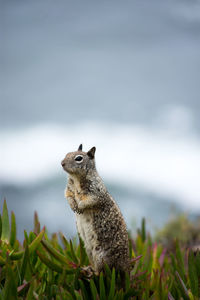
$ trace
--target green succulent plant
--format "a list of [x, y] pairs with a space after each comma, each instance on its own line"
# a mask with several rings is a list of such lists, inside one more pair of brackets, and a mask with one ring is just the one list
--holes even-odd
[[4, 201], [2, 213], [0, 217], [0, 299], [73, 299], [98, 299], [102, 300], [141, 299], [167, 299], [171, 300], [175, 299], [184, 299], [197, 300], [200, 296], [200, 254], [198, 251], [194, 254], [192, 250], [180, 247], [178, 239], [174, 242], [175, 252], [170, 252], [167, 248], [160, 243], [153, 242], [151, 237], [146, 232], [145, 220], [142, 220], [142, 225], [134, 241], [130, 238], [130, 248], [131, 270], [130, 274], [126, 274], [125, 285], [122, 289], [122, 280], [119, 273], [105, 265], [105, 270], [98, 275], [92, 271], [83, 243], [79, 238], [78, 242], [69, 240], [60, 232], [49, 237], [45, 228], [41, 230], [37, 214], [35, 214], [34, 221], [34, 229], [28, 234], [25, 230], [23, 244], [20, 244], [16, 237], [16, 224], [14, 212], [11, 213], [11, 221], [9, 219], [6, 201]]

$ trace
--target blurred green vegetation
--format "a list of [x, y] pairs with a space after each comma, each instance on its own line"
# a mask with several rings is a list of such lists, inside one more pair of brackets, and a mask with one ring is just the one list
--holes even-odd
[[142, 224], [135, 238], [130, 240], [130, 248], [131, 270], [130, 274], [126, 274], [125, 287], [119, 273], [105, 265], [105, 270], [98, 275], [93, 273], [88, 260], [82, 240], [69, 240], [61, 233], [48, 236], [45, 227], [42, 230], [36, 213], [34, 219], [34, 228], [29, 234], [24, 230], [24, 244], [20, 244], [16, 237], [16, 225], [15, 216], [12, 211], [10, 219], [5, 200], [0, 220], [0, 299], [92, 299], [96, 300], [115, 299], [154, 299], [158, 300], [167, 299], [187, 299], [196, 300], [200, 298], [200, 252], [191, 250], [191, 241], [197, 242], [199, 235], [199, 220], [194, 223], [188, 220], [186, 216], [181, 216], [169, 222], [157, 235], [154, 241], [146, 231], [145, 220], [142, 220]]
[[173, 248], [174, 242], [174, 241], [177, 237], [181, 246], [190, 247], [194, 247], [198, 245], [200, 246], [200, 217], [199, 217], [192, 221], [188, 218], [187, 214], [180, 214], [172, 217], [166, 225], [160, 230], [158, 230], [155, 236], [156, 241], [160, 242], [161, 243], [168, 248]]

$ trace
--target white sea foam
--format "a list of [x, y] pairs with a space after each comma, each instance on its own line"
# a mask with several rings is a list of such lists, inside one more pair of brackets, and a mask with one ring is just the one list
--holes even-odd
[[155, 130], [142, 127], [111, 124], [103, 124], [86, 123], [82, 125], [62, 127], [47, 124], [19, 131], [0, 131], [0, 181], [3, 182], [18, 184], [29, 184], [34, 182], [38, 182], [57, 175], [64, 176], [60, 163], [64, 156], [67, 152], [76, 150], [79, 143], [83, 143], [84, 151], [95, 145], [97, 148], [97, 168], [104, 179], [126, 185], [130, 187], [137, 185], [143, 188], [164, 196], [169, 196], [175, 198], [179, 201], [186, 207], [200, 209], [200, 142], [197, 138], [189, 136], [179, 136], [171, 134], [168, 130]]

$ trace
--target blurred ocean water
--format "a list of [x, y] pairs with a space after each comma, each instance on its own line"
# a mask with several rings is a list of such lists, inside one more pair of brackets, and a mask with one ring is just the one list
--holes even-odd
[[96, 157], [98, 170], [122, 210], [129, 228], [134, 221], [137, 225], [143, 215], [148, 219], [150, 227], [161, 226], [171, 214], [172, 210], [187, 211], [194, 215], [200, 213], [200, 189], [199, 185], [200, 171], [200, 83], [200, 1], [194, 1], [125, 1], [77, 2], [63, 1], [16, 1], [9, 0], [0, 4], [0, 58], [1, 62], [0, 75], [1, 92], [0, 97], [0, 201], [7, 197], [8, 207], [16, 212], [20, 237], [24, 228], [31, 229], [34, 210], [37, 210], [42, 223], [47, 225], [50, 231], [63, 230], [68, 236], [76, 233], [74, 217], [64, 198], [66, 175], [59, 164], [66, 153], [75, 150], [81, 142], [86, 150], [95, 145], [97, 149]]
[[198, 137], [189, 135], [180, 136], [163, 129], [158, 131], [143, 127], [114, 124], [110, 123], [106, 125], [90, 123], [89, 124], [61, 126], [44, 125], [12, 132], [1, 133], [1, 155], [2, 159], [0, 172], [1, 190], [1, 197], [7, 197], [8, 205], [16, 212], [22, 226], [31, 227], [33, 212], [37, 209], [43, 224], [47, 224], [51, 231], [61, 229], [68, 234], [73, 234], [75, 230], [72, 213], [64, 197], [64, 190], [66, 183], [66, 173], [62, 170], [60, 162], [67, 152], [76, 150], [79, 143], [84, 141], [84, 148], [87, 152], [94, 144], [97, 148], [96, 157], [97, 169], [122, 210], [129, 227], [134, 220], [137, 225], [143, 216], [150, 220], [151, 227], [160, 226], [167, 220], [173, 207], [178, 211], [187, 210], [194, 214], [200, 211], [200, 196], [199, 181], [200, 159], [200, 142]]

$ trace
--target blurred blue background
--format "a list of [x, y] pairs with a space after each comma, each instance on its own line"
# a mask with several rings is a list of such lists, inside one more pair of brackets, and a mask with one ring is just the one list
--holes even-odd
[[147, 218], [149, 228], [161, 227], [173, 211], [187, 211], [192, 216], [200, 213], [200, 65], [200, 1], [160, 0], [102, 1], [54, 1], [50, 0], [18, 1], [0, 1], [0, 86], [0, 202], [6, 197], [9, 210], [14, 210], [17, 218], [18, 233], [21, 238], [24, 229], [32, 229], [34, 211], [37, 210], [41, 221], [51, 232], [61, 230], [69, 237], [76, 233], [75, 219], [64, 197], [64, 190], [67, 178], [61, 167], [60, 162], [67, 152], [76, 150], [79, 144], [83, 143], [84, 151], [95, 145], [97, 149], [96, 155], [97, 169], [122, 210], [129, 228], [134, 224], [138, 224], [143, 216]]

